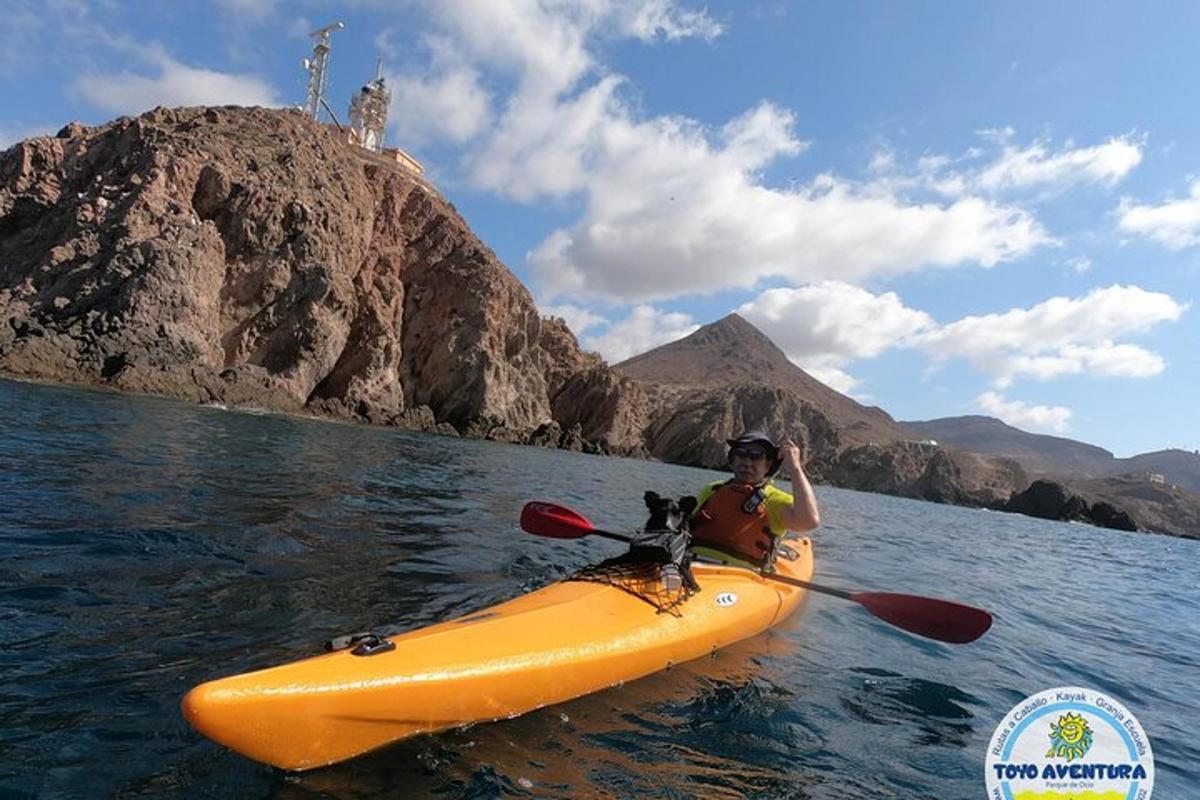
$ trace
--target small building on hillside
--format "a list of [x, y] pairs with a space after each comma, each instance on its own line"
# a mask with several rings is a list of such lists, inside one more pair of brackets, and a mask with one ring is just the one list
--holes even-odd
[[405, 151], [397, 147], [398, 148], [383, 148], [381, 155], [395, 161], [402, 166], [418, 174], [423, 174], [424, 170], [423, 165]]

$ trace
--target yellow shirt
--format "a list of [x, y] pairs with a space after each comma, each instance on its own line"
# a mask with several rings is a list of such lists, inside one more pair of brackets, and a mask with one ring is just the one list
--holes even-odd
[[[793, 495], [767, 483], [764, 488], [768, 526], [777, 540], [789, 531], [784, 519], [794, 500]], [[695, 545], [692, 552], [704, 558], [729, 564], [757, 569], [753, 563], [733, 557], [727, 553], [711, 548]], [[724, 485], [727, 481], [715, 481], [703, 487], [697, 497], [697, 513], [718, 488]]]

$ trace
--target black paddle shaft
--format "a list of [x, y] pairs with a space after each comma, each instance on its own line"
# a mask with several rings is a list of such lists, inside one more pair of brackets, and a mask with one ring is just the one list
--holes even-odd
[[[765, 572], [757, 572], [764, 577], [771, 580], [848, 600], [855, 601], [854, 593], [847, 591], [815, 584], [799, 579], [789, 577], [775, 573]], [[632, 537], [598, 529], [592, 527], [589, 534], [627, 543], [632, 541]]]

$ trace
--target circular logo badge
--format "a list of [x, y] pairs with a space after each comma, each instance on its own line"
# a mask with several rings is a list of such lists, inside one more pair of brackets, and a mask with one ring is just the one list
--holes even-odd
[[728, 607], [732, 606], [738, 602], [738, 598], [736, 594], [727, 592], [716, 595], [715, 602], [718, 606], [724, 607]]
[[988, 800], [1149, 800], [1153, 786], [1154, 770], [1150, 741], [1133, 714], [1119, 702], [1094, 690], [1072, 687], [1045, 690], [1023, 700], [1006, 715], [993, 734], [986, 758], [986, 783]]

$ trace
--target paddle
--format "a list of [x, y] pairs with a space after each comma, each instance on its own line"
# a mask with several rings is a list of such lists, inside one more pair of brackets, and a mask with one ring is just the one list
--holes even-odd
[[[958, 644], [972, 642], [984, 634], [992, 624], [992, 615], [980, 609], [945, 600], [904, 594], [876, 592], [853, 592], [821, 585], [773, 573], [761, 573], [765, 578], [858, 603], [874, 616], [908, 632], [939, 641]], [[586, 517], [567, 507], [547, 502], [529, 502], [522, 508], [520, 527], [528, 533], [551, 538], [576, 539], [591, 535], [629, 543], [630, 537], [597, 529]]]

